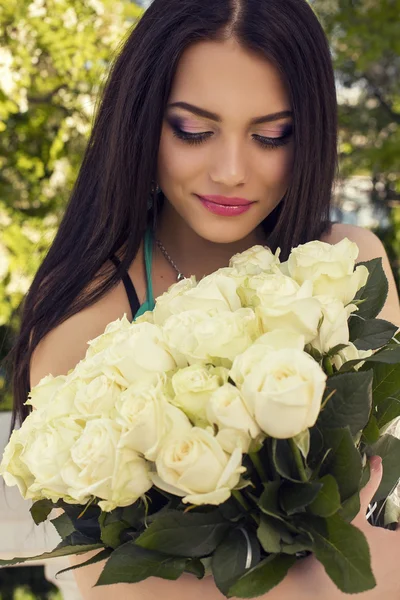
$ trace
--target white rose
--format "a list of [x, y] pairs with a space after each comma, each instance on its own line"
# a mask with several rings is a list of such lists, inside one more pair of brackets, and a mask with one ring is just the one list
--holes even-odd
[[102, 511], [109, 512], [118, 507], [130, 506], [140, 497], [142, 497], [153, 485], [149, 475], [150, 467], [149, 463], [137, 454], [134, 450], [127, 446], [123, 446], [116, 449], [114, 469], [112, 475], [109, 488], [106, 490], [107, 498], [97, 503]]
[[181, 367], [183, 357], [189, 364], [202, 363], [213, 363], [221, 366], [230, 367], [235, 356], [249, 347], [258, 334], [257, 321], [253, 310], [246, 308], [242, 308], [234, 312], [227, 312], [212, 314], [199, 310], [192, 310], [169, 317], [163, 328], [165, 341]]
[[3, 477], [6, 485], [11, 486], [17, 485], [21, 494], [24, 499], [41, 499], [44, 497], [38, 493], [36, 497], [29, 491], [36, 478], [23, 460], [21, 460], [21, 456], [34, 438], [38, 429], [44, 425], [43, 411], [39, 410], [35, 410], [29, 414], [20, 428], [13, 431], [5, 448], [0, 465], [0, 473]]
[[70, 458], [61, 469], [61, 475], [67, 487], [69, 495], [83, 505], [94, 496], [106, 501], [100, 505], [103, 510], [111, 511], [117, 506], [125, 506], [133, 503], [152, 486], [148, 475], [149, 467], [145, 460], [133, 450], [120, 444], [121, 429], [112, 419], [99, 418], [88, 422], [82, 434], [71, 449]]
[[315, 299], [319, 300], [322, 310], [322, 316], [323, 318], [316, 337], [310, 341], [311, 345], [324, 355], [331, 349], [340, 344], [347, 344], [349, 341], [349, 333], [348, 320], [351, 313], [358, 308], [352, 304], [345, 306], [340, 300], [327, 296], [316, 296]]
[[139, 381], [133, 384], [119, 396], [116, 402], [116, 408], [117, 412], [116, 421], [122, 429], [121, 443], [141, 454], [148, 460], [155, 460], [160, 446], [163, 442], [166, 435], [173, 433], [186, 433], [190, 431], [192, 426], [190, 422], [183, 412], [168, 402], [169, 398], [165, 388], [164, 378], [160, 377], [156, 384]]
[[28, 400], [24, 404], [30, 405], [37, 409], [38, 409], [47, 405], [51, 402], [56, 392], [66, 381], [66, 376], [61, 375], [56, 377], [50, 374], [41, 379], [37, 385], [33, 387], [29, 394]]
[[83, 431], [70, 450], [70, 458], [66, 461], [61, 470], [61, 474], [68, 488], [68, 493], [74, 498], [85, 504], [93, 495], [103, 499], [108, 499], [108, 493], [115, 465], [116, 451], [121, 435], [121, 428], [114, 420], [106, 418], [98, 418], [87, 422]]
[[97, 353], [93, 353], [91, 356], [87, 356], [78, 363], [68, 374], [66, 382], [67, 383], [78, 380], [81, 382], [90, 381], [102, 375], [104, 375], [107, 370], [107, 366], [105, 360], [106, 350], [102, 350]]
[[118, 343], [104, 350], [103, 360], [104, 364], [103, 372], [111, 378], [115, 378], [116, 383], [126, 387], [138, 380], [156, 382], [158, 375], [175, 369], [177, 365], [163, 339], [162, 331], [158, 326], [146, 322], [138, 324], [134, 324], [131, 328]]
[[306, 280], [313, 280], [314, 295], [326, 295], [334, 297], [342, 301], [346, 305], [354, 298], [358, 290], [366, 284], [368, 277], [368, 269], [364, 266], [359, 266], [354, 270], [356, 260], [359, 253], [358, 245], [345, 238], [338, 243], [333, 245], [324, 242], [314, 241], [301, 245], [293, 249], [287, 262], [287, 268], [290, 274], [298, 283], [302, 283]]
[[173, 302], [183, 294], [196, 286], [196, 280], [194, 276], [190, 278], [186, 278], [170, 286], [168, 290], [156, 299], [155, 306], [153, 311], [154, 319], [154, 324], [161, 325], [174, 313], [172, 309]]
[[172, 376], [171, 381], [172, 387], [175, 395], [171, 400], [172, 403], [182, 409], [188, 416], [194, 424], [201, 425], [207, 422], [206, 410], [211, 394], [226, 382], [228, 378], [228, 370], [221, 367], [215, 367], [211, 365], [202, 365], [196, 364], [179, 370]]
[[188, 435], [168, 438], [157, 457], [156, 464], [157, 473], [152, 473], [151, 478], [156, 486], [170, 493], [183, 497], [182, 502], [198, 505], [205, 504], [219, 505], [227, 500], [231, 496], [231, 491], [238, 483], [241, 475], [246, 469], [242, 465], [242, 451], [237, 447], [231, 455], [225, 452], [210, 431], [194, 427]]
[[280, 249], [278, 248], [274, 256], [270, 249], [261, 245], [256, 245], [251, 248], [241, 253], [236, 254], [230, 259], [229, 266], [237, 270], [239, 273], [247, 275], [256, 275], [262, 272], [274, 272], [280, 263], [279, 259]]
[[[260, 435], [261, 431], [257, 424], [249, 413], [244, 403], [238, 388], [229, 383], [227, 383], [217, 389], [212, 393], [208, 403], [206, 412], [208, 421], [213, 424], [217, 425], [220, 433], [224, 429], [230, 429], [242, 434], [247, 437], [247, 444], [243, 444], [244, 437], [238, 436], [243, 451], [247, 452], [251, 439], [255, 439]], [[222, 441], [226, 438], [217, 436], [222, 446], [227, 446]], [[233, 449], [229, 440], [228, 444], [229, 450]]]
[[61, 473], [64, 466], [68, 461], [73, 447], [82, 434], [83, 429], [74, 418], [61, 417], [48, 422], [42, 421], [40, 426], [30, 431], [23, 451], [20, 455], [20, 459], [28, 468], [34, 477], [34, 481], [30, 487], [30, 492], [34, 495], [39, 494], [46, 498], [56, 501], [60, 498], [68, 497], [68, 489]]
[[114, 343], [118, 333], [127, 331], [131, 328], [132, 324], [127, 318], [126, 313], [124, 313], [123, 317], [114, 321], [109, 323], [106, 327], [104, 333], [89, 341], [88, 343], [89, 347], [86, 353], [86, 357], [89, 358], [102, 351]]
[[238, 387], [249, 411], [263, 432], [271, 436], [280, 439], [291, 438], [308, 428], [314, 425], [319, 413], [327, 377], [317, 362], [304, 352], [296, 349], [285, 349], [272, 351], [261, 344], [252, 347], [236, 359], [229, 375]]
[[65, 382], [56, 391], [50, 403], [43, 408], [46, 420], [49, 421], [63, 417], [74, 417], [79, 416], [79, 411], [75, 406], [75, 399], [79, 389], [87, 390], [88, 383], [92, 380], [82, 380], [71, 375], [67, 377]]
[[[347, 346], [340, 351], [333, 357], [332, 362], [338, 371], [347, 361], [356, 360], [360, 358], [367, 358], [373, 354], [373, 350], [365, 350], [367, 351], [357, 349], [353, 343], [349, 342]], [[364, 364], [364, 360], [353, 367], [357, 370]]]
[[148, 323], [155, 324], [154, 316], [154, 312], [149, 310], [148, 310], [134, 320], [136, 324], [146, 322]]
[[[251, 438], [248, 433], [236, 429], [230, 428], [224, 428], [220, 429], [216, 435], [216, 439], [224, 451], [231, 455], [234, 452], [236, 448], [240, 448], [243, 453], [248, 453], [251, 442]], [[261, 435], [265, 438], [264, 434]]]
[[292, 348], [300, 350], [304, 350], [305, 344], [305, 336], [298, 333], [281, 329], [277, 329], [262, 335], [253, 343], [256, 345], [263, 345], [272, 350], [276, 350]]
[[187, 290], [170, 302], [170, 310], [172, 314], [178, 314], [185, 311], [199, 309], [206, 311], [212, 310], [216, 312], [231, 311], [238, 310], [241, 306], [240, 298], [237, 293], [237, 279], [231, 275], [231, 269], [225, 268], [217, 271], [203, 278], [198, 282], [197, 286]]
[[114, 417], [116, 413], [115, 405], [122, 391], [121, 387], [105, 376], [101, 375], [78, 389], [74, 401], [75, 409], [81, 414], [88, 416], [98, 416], [110, 418]]
[[319, 321], [322, 313], [320, 303], [312, 295], [312, 282], [305, 282], [301, 287], [289, 277], [280, 274], [278, 275], [265, 275], [264, 280], [257, 288], [253, 301], [256, 306], [255, 311], [260, 323], [261, 328], [264, 333], [279, 329], [304, 335], [306, 344], [317, 335]]

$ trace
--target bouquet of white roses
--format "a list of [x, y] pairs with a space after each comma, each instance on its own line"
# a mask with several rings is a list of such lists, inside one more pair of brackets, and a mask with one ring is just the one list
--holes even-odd
[[[131, 323], [125, 317], [109, 324], [103, 334], [90, 342], [85, 358], [65, 376], [47, 376], [32, 390], [26, 403], [35, 408], [19, 429], [13, 432], [3, 456], [0, 471], [8, 485], [17, 485], [23, 497], [33, 501], [31, 512], [36, 524], [45, 521], [55, 507], [65, 511], [52, 521], [63, 541], [45, 557], [100, 551], [81, 566], [107, 559], [97, 585], [138, 581], [154, 576], [175, 580], [185, 572], [201, 578], [210, 573], [224, 596], [250, 598], [264, 594], [281, 581], [295, 561], [313, 552], [337, 586], [349, 594], [375, 587], [365, 535], [351, 523], [360, 508], [360, 490], [369, 478], [368, 456], [382, 456], [384, 477], [373, 501], [373, 524], [390, 527], [399, 520], [400, 508], [395, 490], [400, 477], [400, 440], [385, 431], [400, 415], [400, 347], [394, 324], [376, 318], [386, 300], [387, 284], [380, 258], [356, 266], [357, 245], [346, 239], [333, 246], [315, 241], [294, 248], [286, 262], [261, 245], [233, 257], [229, 265], [196, 282], [194, 277], [179, 282], [157, 299], [155, 309]], [[17, 557], [0, 563], [6, 565], [31, 560]]]

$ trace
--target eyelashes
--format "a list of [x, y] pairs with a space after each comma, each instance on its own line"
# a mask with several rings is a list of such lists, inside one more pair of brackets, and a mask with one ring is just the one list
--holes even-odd
[[[291, 137], [293, 132], [293, 125], [289, 125], [284, 128], [284, 132], [282, 136], [272, 138], [263, 136], [256, 134], [252, 135], [253, 139], [264, 149], [275, 149], [283, 146], [289, 143]], [[174, 122], [169, 122], [174, 136], [179, 139], [190, 145], [200, 145], [212, 136], [213, 132], [190, 133], [181, 129], [178, 124]]]

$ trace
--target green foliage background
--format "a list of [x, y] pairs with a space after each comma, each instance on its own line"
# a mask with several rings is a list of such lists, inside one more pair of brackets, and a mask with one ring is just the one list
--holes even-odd
[[[136, 3], [121, 0], [0, 0], [0, 361], [7, 354], [18, 325], [17, 309], [54, 235], [79, 168], [91, 126], [95, 104], [110, 62], [125, 37], [143, 12]], [[400, 232], [400, 44], [399, 26], [400, 0], [309, 0], [322, 22], [330, 41], [339, 87], [355, 90], [351, 101], [340, 93], [340, 163], [342, 180], [356, 173], [371, 176], [374, 184], [370, 201], [388, 207], [392, 226], [388, 229], [378, 229], [390, 256], [395, 274], [399, 280]], [[0, 368], [0, 409], [10, 407], [10, 398], [5, 389], [5, 372]]]

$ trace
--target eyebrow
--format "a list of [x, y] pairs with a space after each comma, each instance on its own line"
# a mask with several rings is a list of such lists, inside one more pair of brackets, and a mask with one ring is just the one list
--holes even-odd
[[[174, 102], [176, 103], [169, 104], [166, 108], [181, 108], [193, 113], [197, 115], [217, 122], [221, 122], [222, 120], [220, 116], [216, 114], [191, 104], [184, 102]], [[256, 125], [264, 123], [269, 122], [275, 121], [287, 117], [293, 117], [293, 112], [289, 110], [286, 110], [275, 113], [254, 118], [250, 122], [251, 125]]]

